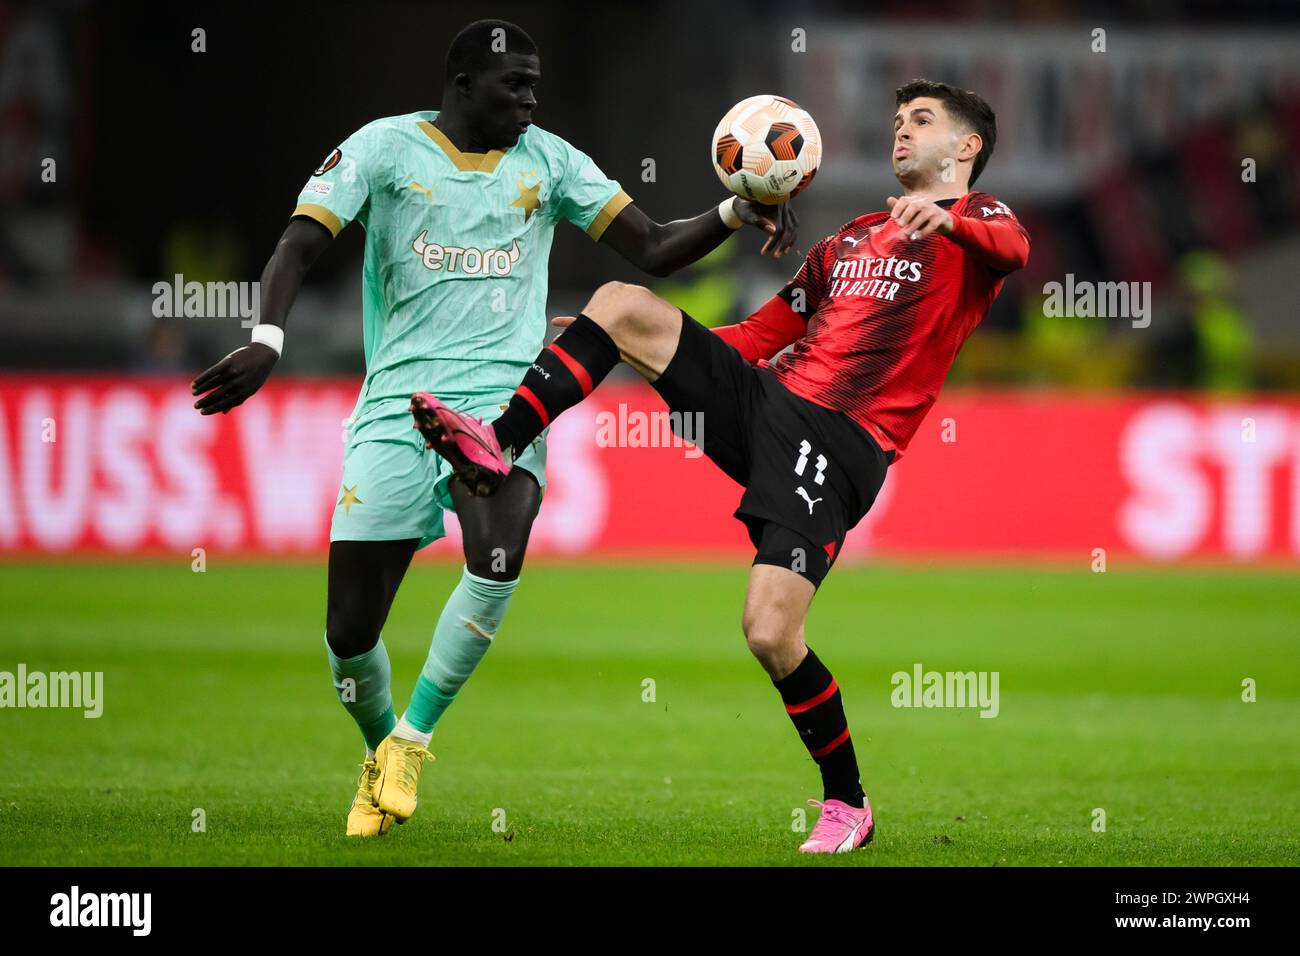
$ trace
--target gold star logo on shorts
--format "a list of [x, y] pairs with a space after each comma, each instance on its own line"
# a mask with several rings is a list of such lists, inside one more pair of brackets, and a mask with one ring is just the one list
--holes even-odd
[[350, 487], [344, 485], [343, 490], [337, 505], [341, 505], [345, 507], [345, 511], [349, 516], [351, 506], [355, 505], [359, 505], [363, 503], [356, 495], [357, 484]]

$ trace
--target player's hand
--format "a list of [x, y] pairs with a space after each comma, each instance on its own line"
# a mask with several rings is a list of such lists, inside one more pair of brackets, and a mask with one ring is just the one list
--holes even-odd
[[769, 236], [759, 253], [765, 255], [771, 249], [775, 258], [780, 258], [792, 249], [797, 239], [798, 229], [798, 221], [790, 201], [780, 205], [765, 205], [737, 197], [733, 201], [733, 210], [742, 221], [765, 231]]
[[241, 404], [259, 389], [266, 380], [279, 357], [274, 348], [259, 342], [254, 342], [231, 353], [202, 373], [192, 383], [192, 395], [201, 396], [194, 406], [205, 416], [225, 412]]
[[951, 233], [953, 229], [953, 220], [950, 214], [931, 200], [920, 197], [907, 197], [899, 198], [891, 196], [887, 198], [891, 217], [897, 221], [900, 229], [912, 240], [921, 239], [933, 233], [944, 235]]
[[552, 319], [551, 324], [558, 328], [566, 328], [571, 325], [576, 321], [576, 316], [559, 316]]

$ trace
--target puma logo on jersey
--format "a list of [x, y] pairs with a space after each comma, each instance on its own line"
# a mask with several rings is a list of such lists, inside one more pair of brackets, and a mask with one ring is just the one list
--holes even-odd
[[471, 247], [446, 246], [427, 241], [427, 230], [423, 230], [413, 241], [412, 249], [421, 258], [423, 266], [432, 271], [442, 271], [481, 276], [509, 276], [520, 255], [518, 240], [514, 240], [510, 248], [482, 250]]
[[809, 514], [812, 515], [815, 504], [825, 499], [821, 498], [811, 499], [806, 489], [802, 486], [796, 487], [796, 493], [803, 498], [809, 507]]
[[425, 195], [426, 199], [430, 202], [434, 201], [432, 191], [416, 181], [409, 184], [409, 188]]
[[855, 238], [848, 236], [841, 237], [844, 242], [850, 243], [856, 246], [862, 239]]

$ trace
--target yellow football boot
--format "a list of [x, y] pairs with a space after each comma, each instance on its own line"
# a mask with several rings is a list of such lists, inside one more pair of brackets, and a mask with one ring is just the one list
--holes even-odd
[[373, 784], [373, 800], [379, 811], [392, 815], [399, 824], [405, 823], [416, 810], [418, 784], [424, 760], [435, 760], [434, 756], [419, 743], [390, 735], [381, 742], [376, 754], [379, 771]]
[[393, 822], [392, 816], [379, 810], [373, 803], [373, 792], [375, 783], [381, 773], [377, 759], [370, 758], [363, 763], [357, 791], [347, 819], [347, 835], [367, 837], [381, 836], [387, 833]]

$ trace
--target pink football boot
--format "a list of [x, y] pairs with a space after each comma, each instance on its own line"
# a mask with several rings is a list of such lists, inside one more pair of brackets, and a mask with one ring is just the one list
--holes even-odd
[[492, 427], [471, 416], [456, 412], [429, 393], [420, 392], [412, 395], [410, 409], [415, 419], [413, 427], [419, 430], [429, 448], [434, 450], [451, 464], [455, 475], [477, 496], [490, 496], [509, 472], [511, 467], [501, 450]]
[[862, 808], [853, 807], [841, 801], [832, 799], [825, 802], [809, 800], [808, 805], [821, 807], [822, 813], [807, 841], [800, 846], [799, 851], [809, 853], [845, 853], [869, 844], [874, 837], [875, 827], [869, 802]]

